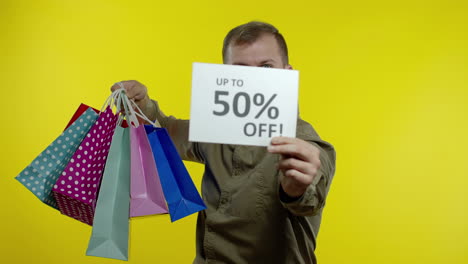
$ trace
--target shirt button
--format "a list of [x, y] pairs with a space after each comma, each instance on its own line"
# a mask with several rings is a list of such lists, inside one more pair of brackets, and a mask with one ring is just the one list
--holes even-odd
[[220, 202], [222, 204], [226, 204], [227, 202], [227, 198], [222, 198]]

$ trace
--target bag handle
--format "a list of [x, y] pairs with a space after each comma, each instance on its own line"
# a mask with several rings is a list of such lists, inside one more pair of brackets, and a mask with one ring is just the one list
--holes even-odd
[[[121, 88], [117, 90], [120, 91], [118, 99], [119, 99], [118, 106], [123, 106], [124, 108], [124, 114], [126, 119], [129, 124], [127, 125], [133, 125], [131, 126], [137, 127], [139, 126], [139, 122], [135, 111], [129, 99], [126, 94], [126, 90], [121, 82], [117, 83]], [[121, 119], [119, 125], [122, 121]]]
[[154, 122], [149, 119], [138, 106], [134, 101], [135, 100], [129, 100], [133, 106], [137, 109], [137, 113], [136, 111], [135, 114], [146, 121], [150, 124], [155, 127], [161, 127], [161, 126], [158, 120], [156, 118]]
[[132, 98], [131, 100], [126, 96], [125, 91], [125, 89], [122, 83], [118, 82], [117, 84], [121, 87], [115, 91], [124, 91], [121, 100], [124, 101], [122, 104], [130, 113], [131, 114], [127, 115], [127, 119], [134, 127], [138, 127], [139, 126], [139, 122], [137, 116], [141, 118], [149, 123], [155, 127], [161, 127], [161, 126], [158, 120], [152, 121], [147, 117], [141, 109], [135, 102]]
[[120, 94], [122, 91], [122, 89], [121, 88], [112, 92], [111, 94], [106, 100], [101, 108], [100, 113], [102, 113], [105, 109], [106, 107], [114, 105], [116, 106], [117, 112], [119, 111], [120, 107], [116, 102], [119, 98]]
[[[114, 91], [108, 98], [104, 104], [103, 109], [109, 105], [116, 105], [116, 112], [118, 113], [123, 111], [126, 118], [130, 125], [135, 126], [133, 127], [138, 127], [140, 124], [137, 117], [139, 117], [146, 121], [150, 124], [155, 127], [162, 127], [157, 119], [153, 122], [146, 116], [133, 99], [131, 101], [126, 95], [126, 91], [124, 85], [120, 82], [117, 83], [120, 87], [120, 88]], [[119, 117], [118, 124], [120, 125], [123, 120], [123, 117]], [[123, 109], [120, 108], [123, 106]]]

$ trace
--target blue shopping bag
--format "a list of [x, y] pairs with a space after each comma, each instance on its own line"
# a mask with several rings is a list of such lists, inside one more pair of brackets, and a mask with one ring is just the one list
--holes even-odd
[[74, 153], [89, 130], [96, 120], [98, 116], [91, 108], [87, 108], [75, 121], [40, 154], [21, 172], [15, 178], [28, 189], [37, 197], [46, 204], [57, 209], [57, 204], [52, 192], [52, 190], [57, 180], [62, 173]]
[[159, 175], [165, 198], [169, 208], [170, 217], [172, 222], [189, 215], [200, 211], [206, 209], [206, 207], [198, 192], [169, 135], [165, 128], [158, 128], [151, 125], [145, 125], [145, 129], [149, 140]]

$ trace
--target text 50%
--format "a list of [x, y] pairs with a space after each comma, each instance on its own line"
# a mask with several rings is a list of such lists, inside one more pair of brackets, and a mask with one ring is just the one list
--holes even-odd
[[[251, 108], [252, 103], [261, 109], [256, 113], [255, 118], [258, 119], [266, 110], [267, 115], [270, 119], [274, 119], [278, 118], [279, 114], [279, 109], [274, 106], [270, 106], [274, 99], [276, 98], [277, 94], [273, 94], [265, 103], [265, 96], [260, 93], [255, 93], [251, 101], [250, 94], [243, 92], [239, 92], [234, 95], [232, 102], [232, 110], [235, 116], [243, 118], [249, 115]], [[230, 95], [228, 91], [215, 91], [214, 103], [222, 107], [221, 111], [214, 110], [213, 114], [220, 116], [223, 116], [228, 114], [230, 110], [230, 104], [225, 97]]]

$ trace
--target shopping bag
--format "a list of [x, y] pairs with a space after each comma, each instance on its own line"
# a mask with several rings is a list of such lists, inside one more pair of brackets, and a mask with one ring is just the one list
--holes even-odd
[[151, 125], [145, 125], [145, 129], [149, 140], [158, 171], [165, 198], [169, 208], [170, 217], [172, 222], [189, 215], [205, 209], [206, 207], [195, 186], [172, 141], [165, 128], [157, 128]]
[[155, 162], [152, 152], [150, 144], [148, 140], [144, 126], [141, 125], [137, 127], [131, 126], [130, 127], [131, 171], [131, 190], [130, 215], [131, 217], [168, 213], [168, 211]]
[[72, 157], [54, 186], [53, 192], [59, 208], [62, 213], [87, 224], [92, 225], [97, 194], [110, 144], [116, 125], [118, 115], [113, 113], [110, 105], [108, 105], [105, 111], [101, 112], [97, 120], [91, 128]]
[[76, 120], [58, 137], [15, 178], [42, 201], [53, 208], [57, 208], [56, 201], [52, 193], [53, 186], [67, 165], [78, 146], [94, 123], [98, 116], [94, 111], [88, 108], [83, 113], [81, 105], [75, 115], [79, 113]]
[[[66, 129], [82, 115], [87, 109], [91, 109], [97, 114], [101, 113], [100, 112], [100, 111], [85, 104], [81, 103], [74, 115], [73, 115], [71, 119], [67, 125], [65, 129]], [[96, 114], [96, 118], [97, 120], [97, 116]]]
[[[130, 153], [130, 141], [129, 128], [123, 128], [124, 123], [128, 123], [135, 126], [139, 125], [133, 109], [129, 110], [131, 106], [123, 88], [117, 91], [116, 105], [119, 116], [106, 163], [104, 173], [97, 203], [92, 233], [88, 246], [87, 255], [125, 260], [128, 260], [129, 215], [130, 201], [130, 168], [131, 164]], [[121, 106], [125, 108], [125, 113], [120, 111]], [[128, 122], [124, 122], [124, 116]]]
[[97, 202], [92, 230], [92, 234], [89, 242], [86, 254], [90, 256], [94, 256], [124, 260], [128, 260], [129, 220], [130, 194], [130, 151], [129, 128], [124, 128], [118, 125], [113, 135], [112, 142], [106, 164]]

